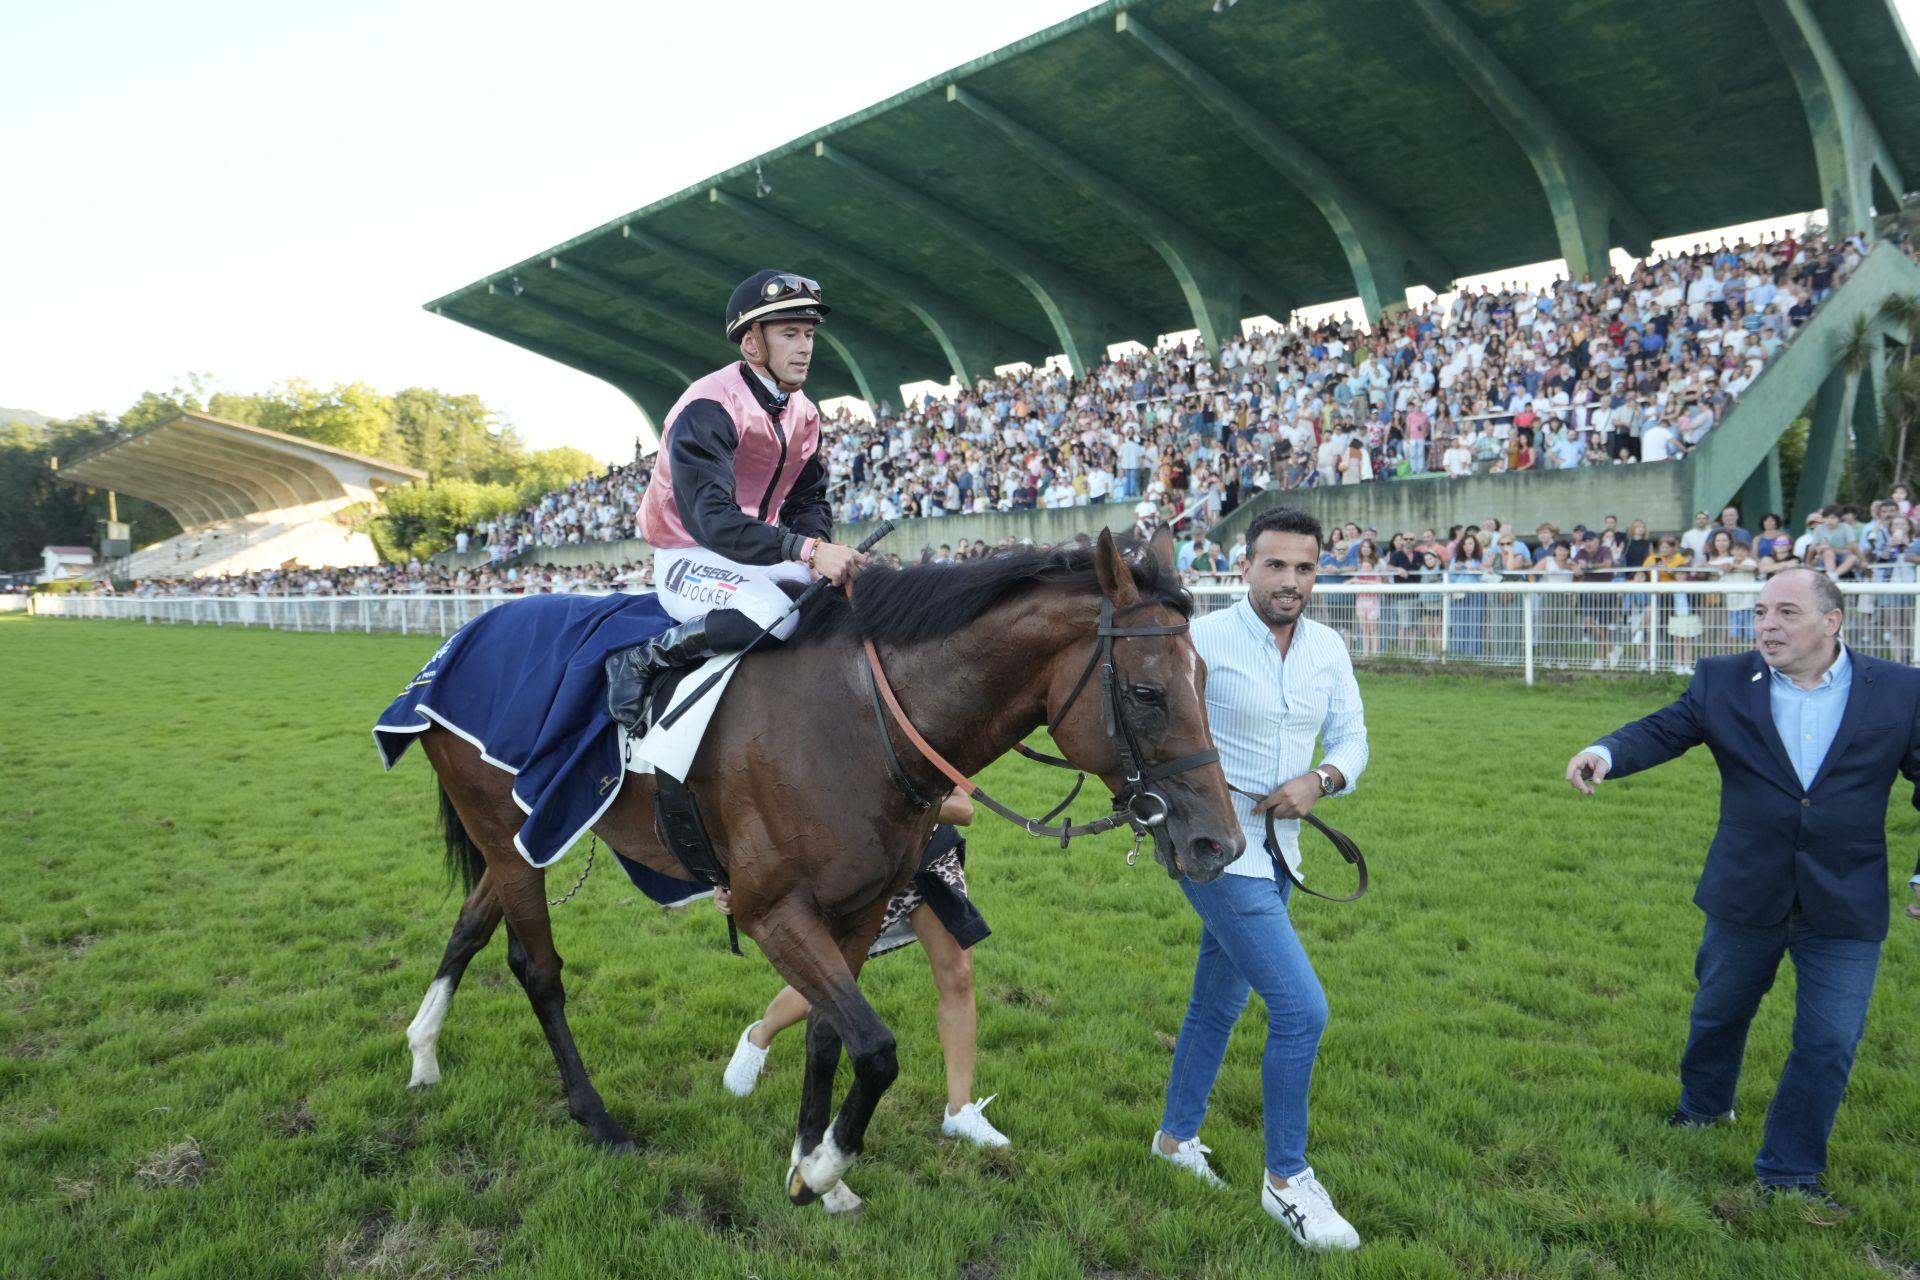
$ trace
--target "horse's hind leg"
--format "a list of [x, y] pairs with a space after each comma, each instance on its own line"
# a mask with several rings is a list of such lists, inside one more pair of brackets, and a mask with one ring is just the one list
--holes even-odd
[[508, 930], [508, 964], [525, 989], [557, 1062], [571, 1115], [586, 1128], [596, 1144], [619, 1151], [632, 1151], [633, 1137], [612, 1118], [591, 1082], [579, 1054], [565, 1012], [565, 994], [561, 979], [562, 961], [552, 941], [543, 874], [516, 859], [512, 873], [497, 864], [489, 869], [504, 872], [496, 894], [504, 911]]
[[406, 1034], [413, 1061], [410, 1089], [438, 1083], [442, 1075], [437, 1059], [437, 1041], [452, 999], [470, 959], [487, 945], [504, 914], [494, 892], [490, 871], [482, 876], [464, 903], [446, 947], [442, 961]]

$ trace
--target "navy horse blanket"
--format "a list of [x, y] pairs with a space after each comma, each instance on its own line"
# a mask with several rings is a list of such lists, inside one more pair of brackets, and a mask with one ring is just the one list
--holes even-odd
[[[613, 652], [646, 642], [674, 624], [652, 594], [595, 597], [562, 594], [527, 596], [485, 612], [450, 636], [379, 718], [373, 733], [385, 766], [392, 769], [416, 735], [436, 723], [478, 747], [485, 761], [514, 774], [513, 797], [526, 815], [514, 844], [531, 865], [543, 868], [558, 858], [613, 802], [625, 780], [621, 732], [608, 713], [604, 662]], [[704, 892], [703, 887], [656, 876], [680, 898]]]

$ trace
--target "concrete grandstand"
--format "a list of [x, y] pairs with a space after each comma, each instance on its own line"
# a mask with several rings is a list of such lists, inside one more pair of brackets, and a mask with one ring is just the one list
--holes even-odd
[[[1654, 239], [1824, 207], [1834, 236], [1870, 229], [1920, 172], [1920, 65], [1888, 0], [1687, 0], [1654, 8], [1619, 0], [1570, 5], [1482, 0], [1238, 5], [1217, 13], [1189, 0], [1111, 0], [426, 304], [435, 312], [610, 381], [658, 422], [684, 383], [727, 359], [714, 301], [747, 272], [773, 262], [822, 278], [834, 305], [809, 390], [896, 402], [902, 383], [953, 376], [968, 386], [1000, 366], [1061, 355], [1076, 378], [1101, 363], [1111, 343], [1195, 329], [1213, 352], [1253, 314], [1284, 320], [1293, 310], [1357, 295], [1371, 320], [1405, 310], [1409, 285], [1445, 290], [1459, 277], [1559, 257], [1572, 281], [1605, 276], [1613, 248], [1644, 256]], [[1885, 346], [1849, 369], [1840, 356], [1845, 329], [1859, 316], [1883, 339], [1903, 336], [1880, 315], [1885, 300], [1920, 287], [1911, 262], [1877, 251], [1787, 363], [1720, 433], [1666, 476], [1554, 477], [1553, 484], [1633, 488], [1593, 500], [1670, 519], [1738, 497], [1750, 508], [1803, 510], [1830, 497], [1843, 457], [1872, 453]], [[1559, 500], [1538, 477], [1491, 476], [1467, 506], [1512, 511]], [[1781, 494], [1777, 440], [1808, 404], [1814, 420], [1800, 494]], [[1366, 501], [1386, 501], [1393, 486], [1370, 486]]]
[[294, 565], [349, 566], [375, 564], [379, 558], [370, 537], [350, 525], [355, 510], [373, 503], [383, 488], [425, 479], [424, 472], [277, 432], [197, 413], [185, 413], [62, 466], [58, 474], [67, 481], [135, 496], [160, 504], [177, 520], [183, 532], [101, 567], [112, 577], [142, 579], [240, 573]]

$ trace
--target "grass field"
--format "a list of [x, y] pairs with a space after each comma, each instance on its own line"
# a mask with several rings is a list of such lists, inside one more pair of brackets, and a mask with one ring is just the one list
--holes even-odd
[[[1757, 1023], [1736, 1126], [1704, 1133], [1668, 1130], [1700, 918], [1688, 899], [1715, 817], [1716, 776], [1703, 753], [1580, 801], [1558, 779], [1569, 752], [1672, 695], [1669, 686], [1594, 684], [1530, 689], [1489, 679], [1364, 677], [1374, 757], [1359, 793], [1328, 810], [1371, 854], [1377, 887], [1360, 905], [1296, 904], [1295, 916], [1334, 1010], [1315, 1081], [1310, 1158], [1368, 1244], [1354, 1256], [1309, 1258], [1256, 1209], [1260, 1151], [1258, 1003], [1238, 1028], [1203, 1136], [1232, 1191], [1214, 1192], [1146, 1156], [1186, 995], [1198, 923], [1160, 869], [1124, 866], [1120, 837], [1061, 852], [985, 817], [971, 835], [970, 877], [996, 934], [976, 951], [983, 1092], [1015, 1146], [989, 1155], [936, 1136], [943, 1090], [930, 979], [915, 950], [872, 965], [865, 986], [900, 1038], [902, 1073], [849, 1180], [868, 1205], [856, 1224], [789, 1207], [782, 1190], [800, 1075], [799, 1035], [780, 1041], [759, 1092], [737, 1101], [718, 1082], [733, 1041], [778, 983], [760, 957], [730, 958], [716, 914], [652, 908], [608, 865], [556, 917], [576, 1034], [602, 1093], [643, 1145], [627, 1160], [596, 1153], [565, 1114], [551, 1057], [497, 944], [475, 962], [441, 1039], [444, 1084], [409, 1094], [404, 1034], [451, 926], [424, 759], [381, 774], [367, 726], [438, 641], [0, 618], [0, 671], [9, 709], [0, 757], [0, 1276], [639, 1276], [644, 1277], [1469, 1276], [1824, 1277], [1920, 1275], [1920, 1048], [1914, 1033], [1920, 926], [1898, 919], [1833, 1151], [1833, 1186], [1862, 1212], [1830, 1228], [1752, 1193], [1750, 1163], [1787, 1040], [1792, 982], [1785, 972]], [[988, 786], [1033, 810], [1059, 779], [1006, 763]], [[1901, 872], [1920, 828], [1898, 794], [1889, 827]]]

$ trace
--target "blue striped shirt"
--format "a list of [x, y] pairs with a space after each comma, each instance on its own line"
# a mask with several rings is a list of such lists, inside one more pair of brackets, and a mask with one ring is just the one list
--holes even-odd
[[[1316, 738], [1324, 744], [1323, 762], [1338, 769], [1346, 782], [1339, 795], [1350, 793], [1366, 765], [1369, 752], [1360, 694], [1345, 643], [1335, 630], [1303, 616], [1297, 622], [1284, 660], [1270, 630], [1244, 596], [1232, 606], [1206, 615], [1192, 624], [1191, 640], [1207, 667], [1206, 698], [1210, 727], [1228, 781], [1261, 796], [1312, 768]], [[1229, 873], [1264, 878], [1274, 876], [1273, 862], [1264, 849], [1265, 819], [1253, 814], [1254, 801], [1234, 793], [1232, 801], [1248, 846], [1245, 854], [1227, 867]], [[1300, 865], [1297, 819], [1275, 825], [1282, 850], [1292, 868]]]

